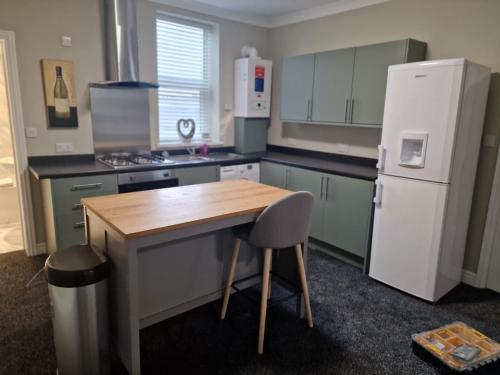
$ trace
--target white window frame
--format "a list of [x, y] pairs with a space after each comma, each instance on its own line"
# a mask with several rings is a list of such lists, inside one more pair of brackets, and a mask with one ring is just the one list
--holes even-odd
[[170, 18], [190, 21], [211, 26], [213, 30], [212, 37], [212, 49], [211, 80], [210, 84], [212, 89], [211, 101], [210, 136], [210, 140], [195, 140], [191, 142], [177, 142], [161, 143], [159, 137], [159, 115], [158, 90], [151, 90], [150, 110], [153, 115], [151, 119], [151, 142], [153, 150], [181, 149], [179, 148], [194, 147], [206, 143], [213, 146], [219, 146], [224, 144], [220, 139], [220, 57], [220, 48], [219, 50], [220, 39], [219, 24], [201, 19], [189, 17], [173, 13], [161, 11], [157, 11], [155, 18], [155, 36], [154, 40], [155, 76], [158, 82], [158, 58], [156, 54], [157, 47], [156, 32], [156, 21], [163, 16]]

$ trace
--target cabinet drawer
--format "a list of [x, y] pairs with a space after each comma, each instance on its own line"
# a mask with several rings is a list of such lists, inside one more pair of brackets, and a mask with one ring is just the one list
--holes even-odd
[[83, 212], [76, 212], [66, 215], [61, 215], [56, 217], [57, 250], [61, 250], [69, 246], [81, 244], [85, 242], [85, 232], [84, 217]]
[[82, 208], [80, 200], [85, 197], [113, 194], [118, 192], [117, 179], [117, 175], [102, 175], [98, 176], [91, 176], [62, 179], [56, 179], [52, 181], [52, 189], [55, 215], [67, 215], [72, 213], [73, 211], [82, 212]]

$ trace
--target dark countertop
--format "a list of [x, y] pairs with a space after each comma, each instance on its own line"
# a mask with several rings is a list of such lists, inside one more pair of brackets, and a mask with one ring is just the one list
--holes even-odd
[[161, 169], [171, 169], [212, 165], [231, 165], [263, 161], [267, 161], [329, 173], [369, 180], [375, 180], [377, 176], [376, 160], [364, 158], [302, 150], [270, 145], [267, 153], [244, 154], [242, 158], [226, 160], [218, 160], [188, 162], [180, 164], [134, 168], [114, 169], [95, 160], [93, 155], [42, 156], [29, 158], [29, 165], [31, 173], [38, 179], [74, 177], [107, 174], [124, 173], [128, 172]]
[[289, 154], [281, 152], [276, 152], [270, 151], [260, 158], [261, 160], [283, 164], [296, 167], [300, 167], [326, 173], [331, 173], [350, 177], [354, 177], [367, 180], [375, 180], [377, 177], [377, 170], [375, 166], [363, 165], [355, 163], [330, 159], [326, 159], [308, 156]]

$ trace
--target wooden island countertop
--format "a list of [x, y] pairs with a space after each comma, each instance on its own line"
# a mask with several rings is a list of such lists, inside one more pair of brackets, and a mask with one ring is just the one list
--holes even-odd
[[246, 180], [232, 180], [218, 182], [154, 190], [85, 198], [81, 200], [85, 207], [124, 237], [128, 239], [161, 233], [200, 224], [208, 223], [219, 220], [249, 214], [262, 212], [265, 208], [279, 199], [291, 193], [290, 191]]

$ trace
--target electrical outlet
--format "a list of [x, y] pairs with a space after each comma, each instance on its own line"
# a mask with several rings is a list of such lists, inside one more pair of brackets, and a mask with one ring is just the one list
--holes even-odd
[[56, 143], [55, 147], [56, 151], [56, 153], [69, 153], [73, 152], [73, 143], [69, 142], [64, 142], [66, 143]]
[[30, 127], [26, 127], [25, 130], [25, 134], [26, 138], [36, 138], [38, 136], [37, 129], [38, 128]]
[[296, 138], [287, 138], [287, 143], [290, 145], [296, 145], [297, 143], [297, 142]]
[[351, 147], [347, 144], [338, 143], [336, 149], [337, 147], [337, 152], [342, 153], [349, 153], [349, 148]]

